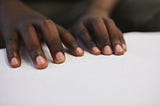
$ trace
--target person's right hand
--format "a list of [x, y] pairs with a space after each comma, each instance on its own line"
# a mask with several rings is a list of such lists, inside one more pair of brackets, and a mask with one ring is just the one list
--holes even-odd
[[6, 48], [9, 64], [10, 62], [11, 67], [15, 68], [20, 66], [21, 64], [21, 60], [19, 52], [20, 40], [22, 40], [27, 48], [34, 66], [38, 69], [42, 69], [47, 67], [48, 65], [48, 61], [45, 56], [41, 46], [40, 38], [47, 44], [50, 50], [54, 63], [63, 63], [65, 60], [64, 47], [63, 49], [62, 42], [63, 42], [65, 46], [69, 49], [72, 54], [76, 56], [82, 56], [84, 52], [83, 51], [78, 45], [72, 35], [66, 30], [62, 27], [56, 24], [51, 20], [31, 9], [19, 1], [17, 0], [0, 0], [0, 31], [5, 41]]

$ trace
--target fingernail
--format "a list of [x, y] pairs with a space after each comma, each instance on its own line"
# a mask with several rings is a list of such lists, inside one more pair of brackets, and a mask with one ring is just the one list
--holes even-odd
[[56, 55], [56, 63], [60, 63], [64, 62], [65, 58], [64, 54], [62, 52], [58, 52]]
[[11, 65], [14, 66], [19, 64], [18, 59], [14, 57], [11, 59]]
[[100, 54], [101, 51], [96, 47], [93, 47], [92, 50], [94, 54]]
[[106, 55], [111, 55], [112, 53], [112, 49], [111, 51], [110, 45], [109, 47], [108, 45], [104, 47], [103, 53]]
[[124, 49], [126, 52], [127, 48], [125, 44], [122, 44], [123, 49]]
[[38, 65], [42, 65], [46, 63], [46, 59], [45, 59], [41, 56], [37, 56], [36, 59], [36, 61]]
[[124, 51], [120, 45], [116, 45], [115, 50], [116, 52], [120, 53]]
[[79, 47], [76, 48], [77, 54], [81, 55], [84, 54], [84, 51]]

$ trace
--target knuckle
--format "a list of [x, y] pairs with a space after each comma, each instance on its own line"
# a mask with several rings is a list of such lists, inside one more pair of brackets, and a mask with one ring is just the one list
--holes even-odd
[[119, 37], [115, 36], [113, 36], [111, 40], [112, 42], [112, 43], [116, 44], [120, 44], [121, 43], [121, 39], [120, 41]]
[[103, 18], [99, 17], [95, 17], [92, 19], [90, 19], [94, 22], [98, 22]]
[[43, 21], [43, 25], [47, 26], [51, 25], [56, 26], [54, 22], [52, 20], [48, 19], [47, 19]]
[[81, 23], [77, 23], [72, 26], [69, 30], [70, 32], [75, 34], [81, 30], [84, 25], [84, 24], [80, 22]]
[[70, 40], [68, 43], [74, 47], [77, 47], [78, 45], [75, 40]]
[[91, 49], [92, 48], [93, 48], [95, 44], [94, 45], [93, 41], [87, 41], [86, 44], [87, 48]]
[[72, 34], [64, 28], [60, 26], [58, 26], [59, 33], [62, 35], [68, 36]]
[[61, 49], [62, 48], [62, 44], [60, 40], [58, 39], [52, 39], [48, 42], [48, 46], [53, 49]]
[[97, 41], [97, 43], [101, 45], [101, 46], [110, 45], [110, 43], [109, 38], [105, 37], [101, 38], [100, 37]]
[[111, 19], [109, 17], [107, 20], [106, 18], [106, 22], [108, 25], [112, 25], [116, 23]]
[[28, 51], [29, 51], [31, 55], [37, 55], [38, 53], [37, 52], [41, 50], [39, 45], [31, 45], [33, 46], [29, 47]]
[[53, 42], [53, 46], [54, 44], [57, 48], [61, 48], [62, 46], [62, 44], [60, 40], [58, 39], [54, 41]]
[[29, 26], [33, 25], [29, 22], [19, 22], [17, 26], [17, 29], [24, 30], [26, 30]]
[[47, 40], [46, 42], [49, 44], [60, 44], [61, 42], [61, 40], [59, 36], [55, 36], [57, 37], [53, 37]]
[[88, 25], [91, 25], [96, 24], [100, 22], [101, 22], [102, 18], [100, 17], [95, 17], [93, 18], [89, 18], [87, 21]]
[[114, 35], [110, 35], [111, 40], [119, 40], [119, 36], [115, 34]]
[[55, 23], [51, 20], [46, 20], [41, 24], [41, 28], [43, 28], [41, 30], [45, 33], [46, 37], [48, 35], [53, 35], [58, 36], [59, 32], [58, 33], [58, 29]]
[[15, 43], [16, 42], [18, 42], [18, 39], [14, 37], [9, 37], [5, 39], [7, 45], [11, 45]]
[[81, 35], [85, 36], [86, 35], [88, 31], [85, 29], [81, 29], [80, 31], [79, 29], [78, 35], [83, 36]]

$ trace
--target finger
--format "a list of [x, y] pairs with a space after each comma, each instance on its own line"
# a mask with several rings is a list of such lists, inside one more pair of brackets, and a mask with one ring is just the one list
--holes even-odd
[[65, 60], [64, 47], [63, 49], [62, 43], [60, 39], [59, 33], [58, 31], [55, 23], [52, 23], [54, 22], [50, 20], [46, 20], [40, 25], [40, 29], [42, 32], [43, 38], [47, 44], [48, 46], [53, 59], [53, 62], [59, 64], [64, 62]]
[[48, 66], [48, 62], [42, 50], [42, 48], [37, 34], [35, 28], [31, 25], [27, 25], [29, 26], [21, 27], [20, 32], [20, 33], [22, 37], [22, 40], [23, 38], [25, 44], [28, 49], [30, 56], [34, 65], [37, 69], [43, 69], [47, 67]]
[[16, 32], [10, 33], [9, 32], [5, 34], [5, 38], [6, 48], [7, 55], [10, 66], [14, 68], [20, 67], [21, 63], [21, 61], [19, 51], [19, 41], [18, 34]]
[[84, 51], [80, 48], [75, 40], [71, 34], [72, 33], [70, 33], [65, 29], [62, 27], [58, 25], [57, 24], [58, 31], [59, 29], [60, 37], [61, 39], [64, 44], [70, 51], [73, 55], [78, 56], [82, 56], [84, 53]]
[[97, 55], [99, 55], [101, 52], [94, 42], [93, 41], [88, 31], [84, 25], [83, 24], [79, 24], [79, 26], [76, 26], [70, 31], [74, 34], [72, 35], [78, 36], [78, 38], [82, 41], [89, 51], [91, 53]]
[[112, 20], [108, 19], [106, 20], [105, 18], [104, 21], [108, 30], [110, 38], [110, 42], [111, 42], [113, 50], [114, 50], [114, 54], [119, 55], [125, 54], [124, 53], [124, 49], [123, 51], [121, 39], [116, 26], [114, 22]]
[[108, 32], [104, 23], [102, 19], [100, 18], [95, 18], [97, 19], [92, 19], [94, 20], [90, 21], [88, 28], [89, 30], [90, 28], [90, 31], [94, 40], [103, 53], [103, 54], [107, 55], [111, 55], [112, 53], [111, 44], [109, 38]]
[[122, 49], [123, 47], [124, 51], [127, 51], [127, 48], [125, 40], [123, 34], [120, 30], [121, 29], [117, 28], [118, 29], [118, 33], [119, 33], [122, 44]]

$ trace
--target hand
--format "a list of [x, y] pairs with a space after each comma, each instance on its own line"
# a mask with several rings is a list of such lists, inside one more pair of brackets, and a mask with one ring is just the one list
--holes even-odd
[[62, 27], [56, 24], [51, 20], [31, 9], [19, 1], [17, 0], [0, 0], [0, 30], [2, 34], [5, 41], [6, 48], [9, 64], [10, 62], [11, 67], [15, 68], [20, 66], [21, 64], [21, 60], [19, 52], [20, 40], [22, 40], [27, 48], [33, 63], [36, 68], [41, 69], [46, 68], [48, 65], [48, 61], [45, 56], [41, 46], [41, 41], [39, 40], [44, 40], [44, 41], [48, 46], [54, 62], [55, 63], [60, 64], [58, 63], [63, 63], [65, 60], [64, 47], [63, 49], [62, 42], [63, 42], [65, 46], [69, 49], [72, 54], [76, 56], [81, 56], [83, 55], [83, 51], [78, 45], [70, 33]]
[[70, 29], [71, 32], [74, 36], [82, 41], [89, 51], [89, 52], [93, 54], [98, 55], [102, 53], [105, 55], [110, 55], [114, 53], [116, 55], [122, 55], [124, 54], [126, 50], [126, 46], [124, 38], [122, 33], [119, 28], [118, 29], [116, 25], [114, 22], [109, 16], [106, 11], [101, 10], [96, 8], [91, 10], [91, 9], [82, 15], [82, 16]]

